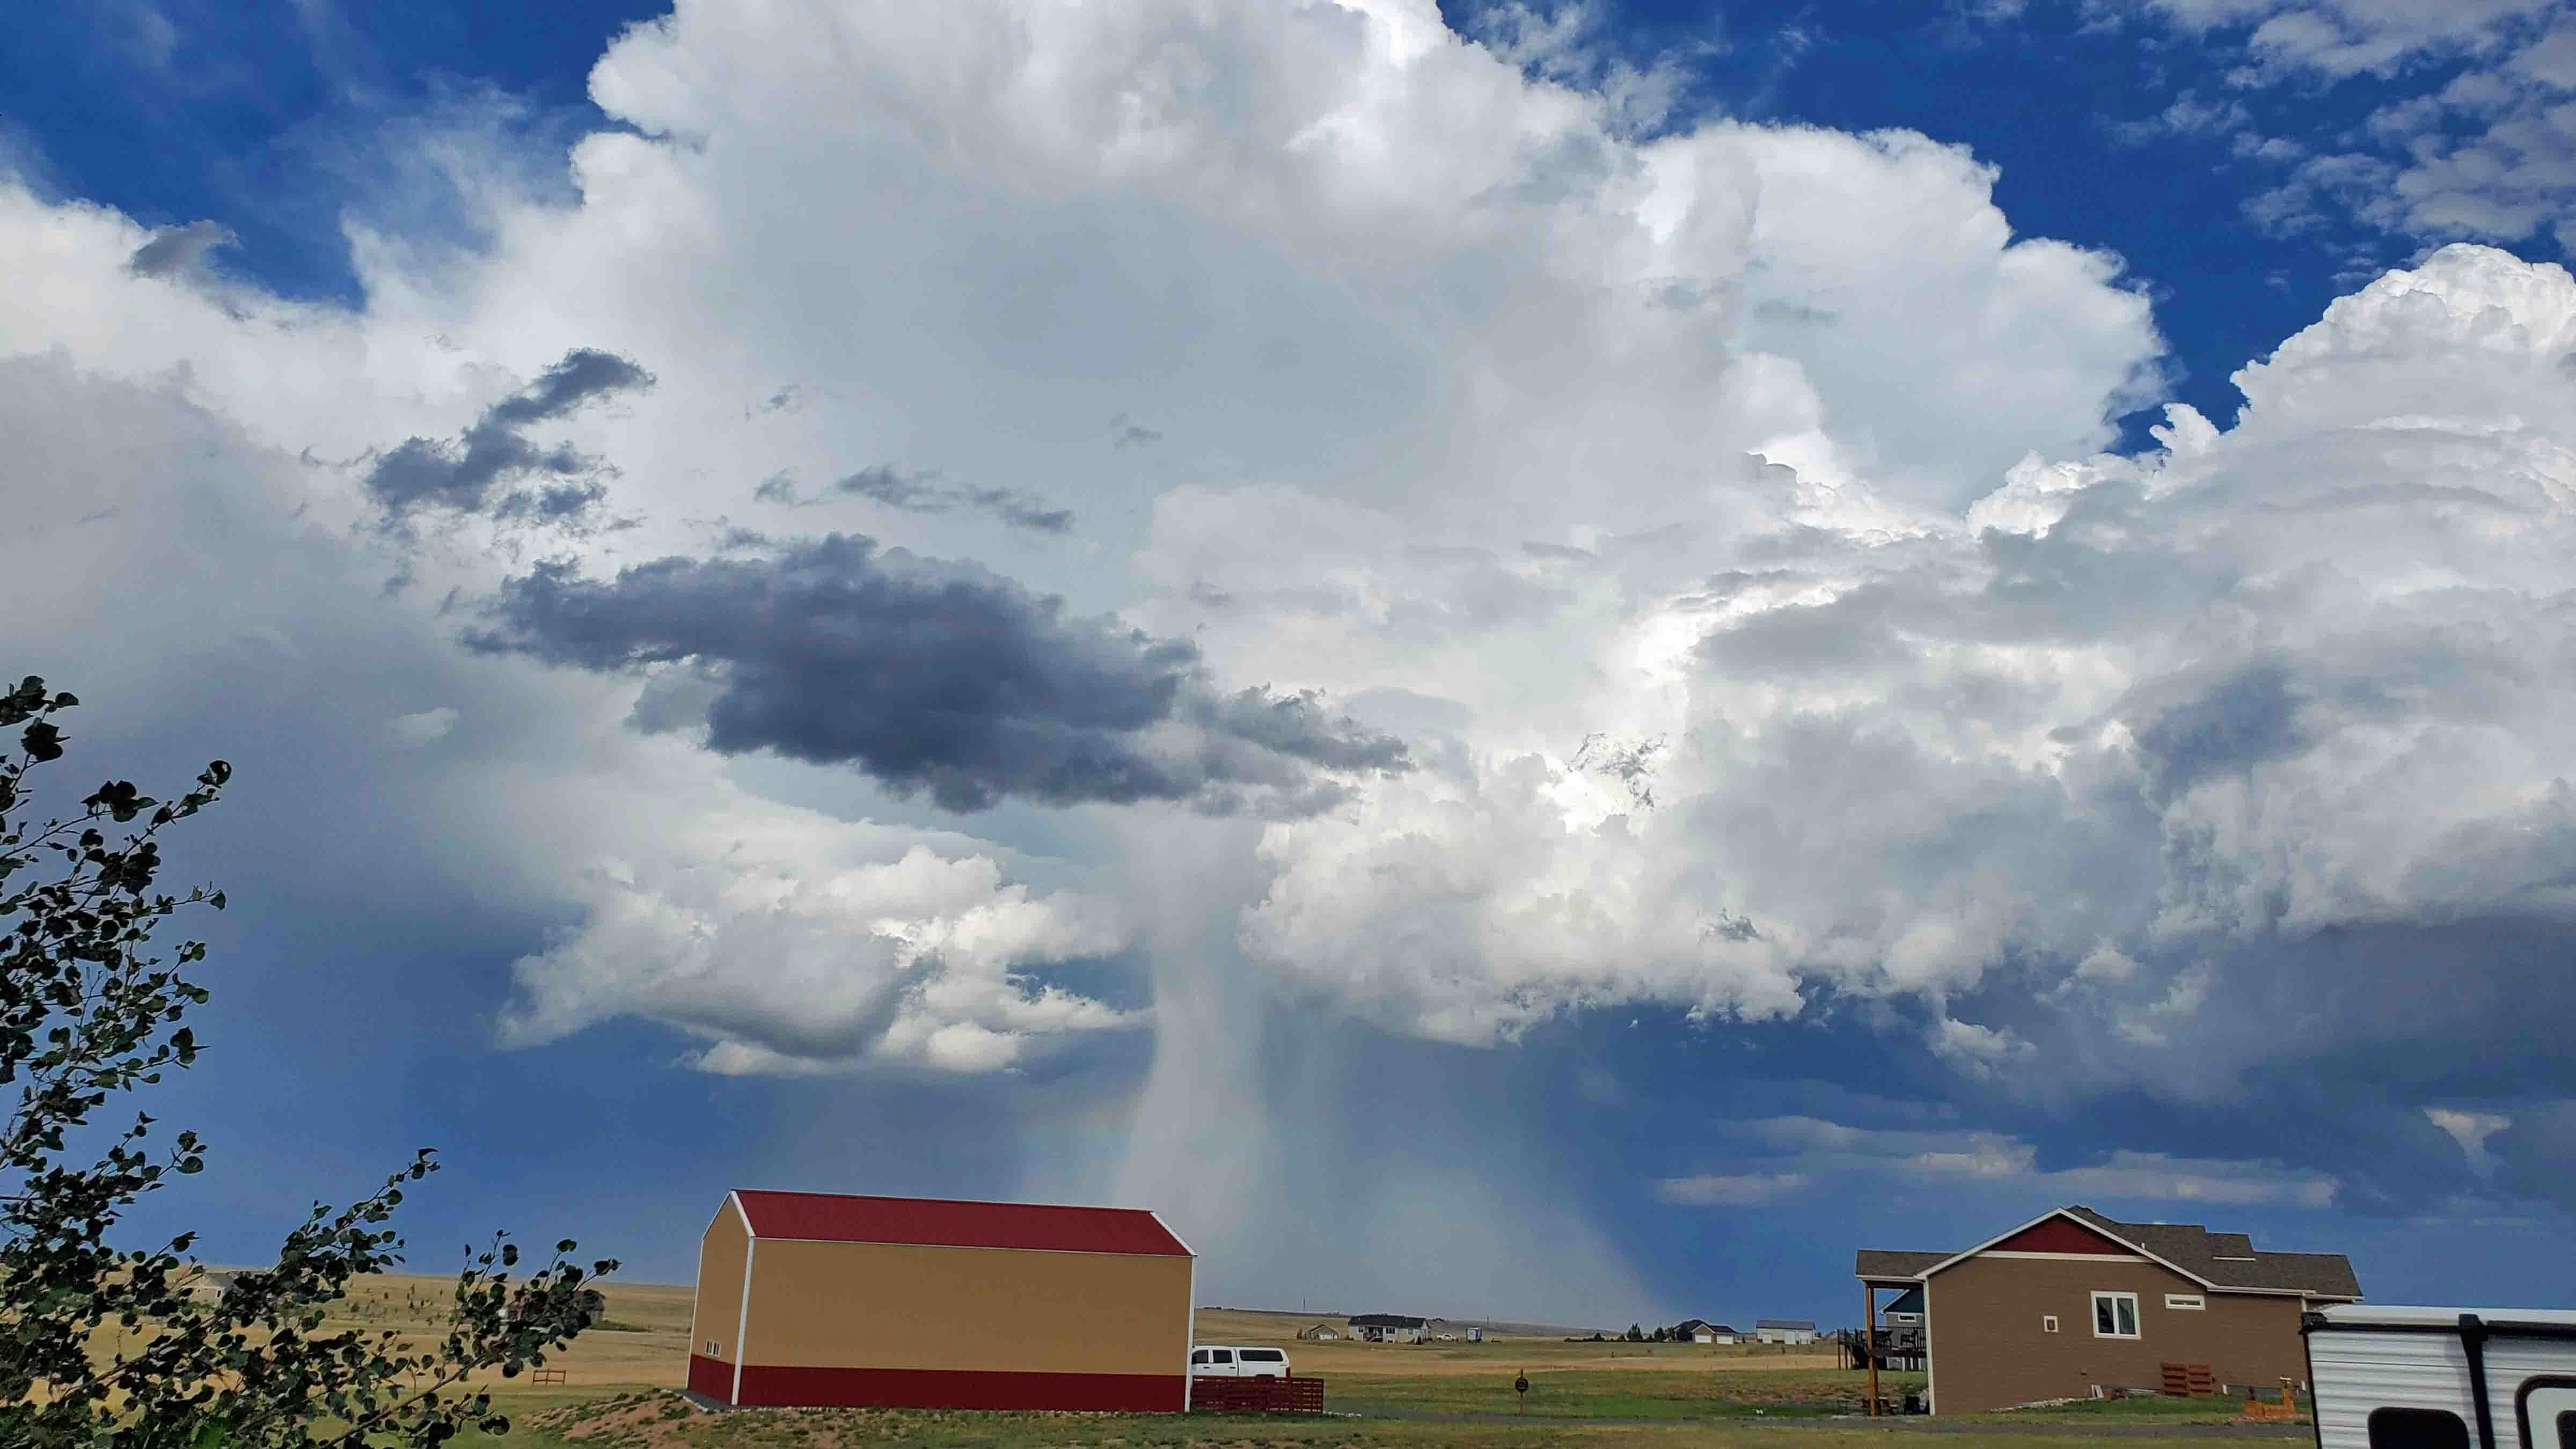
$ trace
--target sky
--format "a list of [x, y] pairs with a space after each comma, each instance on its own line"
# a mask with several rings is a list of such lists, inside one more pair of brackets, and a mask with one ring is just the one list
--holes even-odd
[[153, 1111], [206, 1133], [211, 1165], [135, 1216], [237, 1262], [433, 1145], [448, 1165], [404, 1205], [418, 1268], [501, 1226], [681, 1282], [722, 1192], [740, 1185], [1153, 1207], [1196, 1248], [1207, 1302], [1576, 1322], [1854, 1318], [1853, 1248], [1963, 1248], [2064, 1203], [2350, 1256], [2371, 1299], [2512, 1307], [2576, 1304], [2576, 951], [2576, 14], [2536, 0], [1999, 0], [1829, 5], [1299, 3], [377, 6], [101, 1], [21, 17], [0, 68], [0, 424], [12, 669], [78, 692], [64, 792], [104, 775], [174, 786], [220, 755], [235, 782], [168, 850], [175, 876], [218, 884], [198, 1066]]

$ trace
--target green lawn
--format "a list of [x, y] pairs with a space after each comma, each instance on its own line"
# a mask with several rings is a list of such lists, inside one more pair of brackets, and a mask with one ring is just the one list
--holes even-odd
[[[1882, 1430], [1767, 1426], [1737, 1418], [1641, 1426], [1570, 1419], [1516, 1423], [1156, 1416], [935, 1413], [888, 1410], [816, 1410], [695, 1415], [657, 1426], [577, 1438], [540, 1423], [524, 1426], [502, 1440], [469, 1435], [454, 1442], [462, 1449], [880, 1449], [1311, 1449], [1691, 1449], [1889, 1449], [1889, 1433]], [[1974, 1432], [1931, 1435], [1922, 1449], [2073, 1449], [2082, 1439]]]
[[[1862, 1382], [1857, 1374], [1813, 1370], [1709, 1372], [1575, 1369], [1534, 1374], [1525, 1416], [1516, 1412], [1508, 1379], [1451, 1375], [1343, 1380], [1327, 1397], [1333, 1413], [1321, 1418], [977, 1413], [894, 1410], [778, 1410], [699, 1414], [670, 1392], [515, 1388], [495, 1398], [515, 1426], [506, 1438], [467, 1433], [454, 1449], [874, 1449], [878, 1446], [918, 1446], [922, 1449], [1038, 1449], [1042, 1446], [1091, 1446], [1095, 1449], [1547, 1449], [1551, 1446], [1635, 1445], [1656, 1449], [1886, 1449], [1893, 1427], [1815, 1425], [1821, 1415], [1856, 1410]], [[2084, 1444], [2081, 1423], [2185, 1426], [2223, 1421], [2238, 1410], [2233, 1399], [2087, 1401], [1948, 1423], [1923, 1449], [2041, 1449]], [[1882, 1374], [1881, 1392], [1895, 1399], [1922, 1386], [1921, 1375]], [[2036, 1421], [2076, 1430], [2039, 1439], [2013, 1428]], [[1805, 1425], [1764, 1425], [1765, 1417], [1807, 1420]], [[2306, 1430], [2283, 1425], [2283, 1438], [2304, 1437]]]
[[2193, 1397], [2135, 1397], [2122, 1399], [2080, 1400], [2039, 1409], [2015, 1410], [1973, 1417], [2001, 1422], [2036, 1419], [2118, 1422], [2226, 1422], [2242, 1412], [2243, 1399], [2224, 1395]]
[[[1372, 1416], [1473, 1415], [1511, 1414], [1535, 1418], [1694, 1420], [1715, 1418], [1808, 1417], [1861, 1410], [1867, 1383], [1862, 1375], [1845, 1371], [1578, 1370], [1533, 1373], [1526, 1406], [1518, 1405], [1508, 1371], [1488, 1377], [1353, 1378], [1328, 1383], [1327, 1408]], [[1923, 1388], [1922, 1374], [1882, 1373], [1881, 1396], [1894, 1400]]]

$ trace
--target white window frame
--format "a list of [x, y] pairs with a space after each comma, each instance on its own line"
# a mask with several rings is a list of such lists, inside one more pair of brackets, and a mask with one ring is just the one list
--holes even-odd
[[2058, 1315], [2043, 1315], [2043, 1332], [2053, 1334], [2060, 1331]]
[[2205, 1310], [2205, 1296], [2197, 1294], [2166, 1294], [2163, 1301], [2165, 1309], [2181, 1311], [2198, 1311]]
[[[2093, 1337], [2109, 1339], [2134, 1340], [2142, 1338], [2139, 1297], [2135, 1292], [2116, 1290], [2095, 1290], [2090, 1293]], [[2118, 1306], [2124, 1299], [2128, 1306], [2131, 1332], [2103, 1332], [2101, 1325], [2101, 1304], [2107, 1300], [2113, 1304], [2112, 1318], [2115, 1328], [2119, 1321]]]

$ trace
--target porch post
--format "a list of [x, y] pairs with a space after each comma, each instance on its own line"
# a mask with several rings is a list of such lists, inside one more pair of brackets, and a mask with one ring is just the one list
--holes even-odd
[[1876, 1310], [1875, 1285], [1864, 1282], [1865, 1311], [1864, 1346], [1868, 1364], [1868, 1378], [1866, 1416], [1876, 1416], [1879, 1411], [1879, 1390], [1878, 1357], [1876, 1351], [1875, 1320]]

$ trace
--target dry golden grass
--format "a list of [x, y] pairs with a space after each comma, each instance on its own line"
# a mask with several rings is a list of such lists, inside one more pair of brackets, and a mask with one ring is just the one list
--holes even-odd
[[[1346, 1340], [1319, 1342], [1296, 1339], [1297, 1332], [1315, 1322], [1341, 1323], [1338, 1319], [1217, 1309], [1195, 1315], [1198, 1342], [1284, 1345], [1296, 1372], [1337, 1380], [1466, 1378], [1527, 1371], [1536, 1379], [1565, 1371], [1670, 1374], [1680, 1371], [1766, 1371], [1832, 1369], [1839, 1362], [1830, 1354], [1756, 1346], [1566, 1342], [1554, 1337], [1499, 1337], [1482, 1344], [1372, 1344]], [[511, 1383], [514, 1398], [524, 1393], [537, 1402], [573, 1402], [620, 1390], [682, 1386], [686, 1380], [693, 1288], [687, 1285], [628, 1283], [611, 1278], [598, 1284], [606, 1302], [603, 1323], [578, 1337], [566, 1352], [549, 1356], [547, 1367], [565, 1369], [565, 1386]], [[382, 1275], [359, 1280], [326, 1319], [326, 1330], [394, 1331], [405, 1344], [426, 1346], [435, 1340], [451, 1297], [454, 1279], [421, 1275]], [[102, 1358], [132, 1339], [109, 1329], [94, 1346]], [[499, 1374], [487, 1371], [471, 1380], [478, 1385], [502, 1384]]]
[[[547, 1367], [566, 1369], [567, 1386], [591, 1388], [679, 1386], [685, 1382], [693, 1290], [687, 1286], [621, 1283], [609, 1278], [598, 1285], [606, 1304], [603, 1323], [580, 1335], [565, 1352], [549, 1355]], [[393, 1332], [405, 1348], [426, 1348], [442, 1337], [447, 1312], [453, 1302], [454, 1278], [382, 1274], [353, 1281], [348, 1297], [327, 1309], [322, 1332]], [[92, 1338], [91, 1355], [101, 1362], [139, 1347], [150, 1333], [128, 1333], [111, 1324]], [[469, 1379], [478, 1385], [504, 1382], [496, 1370]]]
[[1295, 1335], [1318, 1321], [1341, 1327], [1341, 1318], [1218, 1310], [1196, 1314], [1196, 1340], [1209, 1343], [1276, 1344], [1288, 1348], [1294, 1371], [1321, 1377], [1390, 1378], [1492, 1374], [1499, 1368], [1540, 1373], [1570, 1369], [1667, 1373], [1679, 1370], [1756, 1371], [1835, 1369], [1842, 1362], [1837, 1354], [1802, 1346], [1783, 1352], [1781, 1346], [1564, 1342], [1561, 1338], [1501, 1337], [1482, 1343], [1375, 1344], [1350, 1340], [1306, 1341]]

